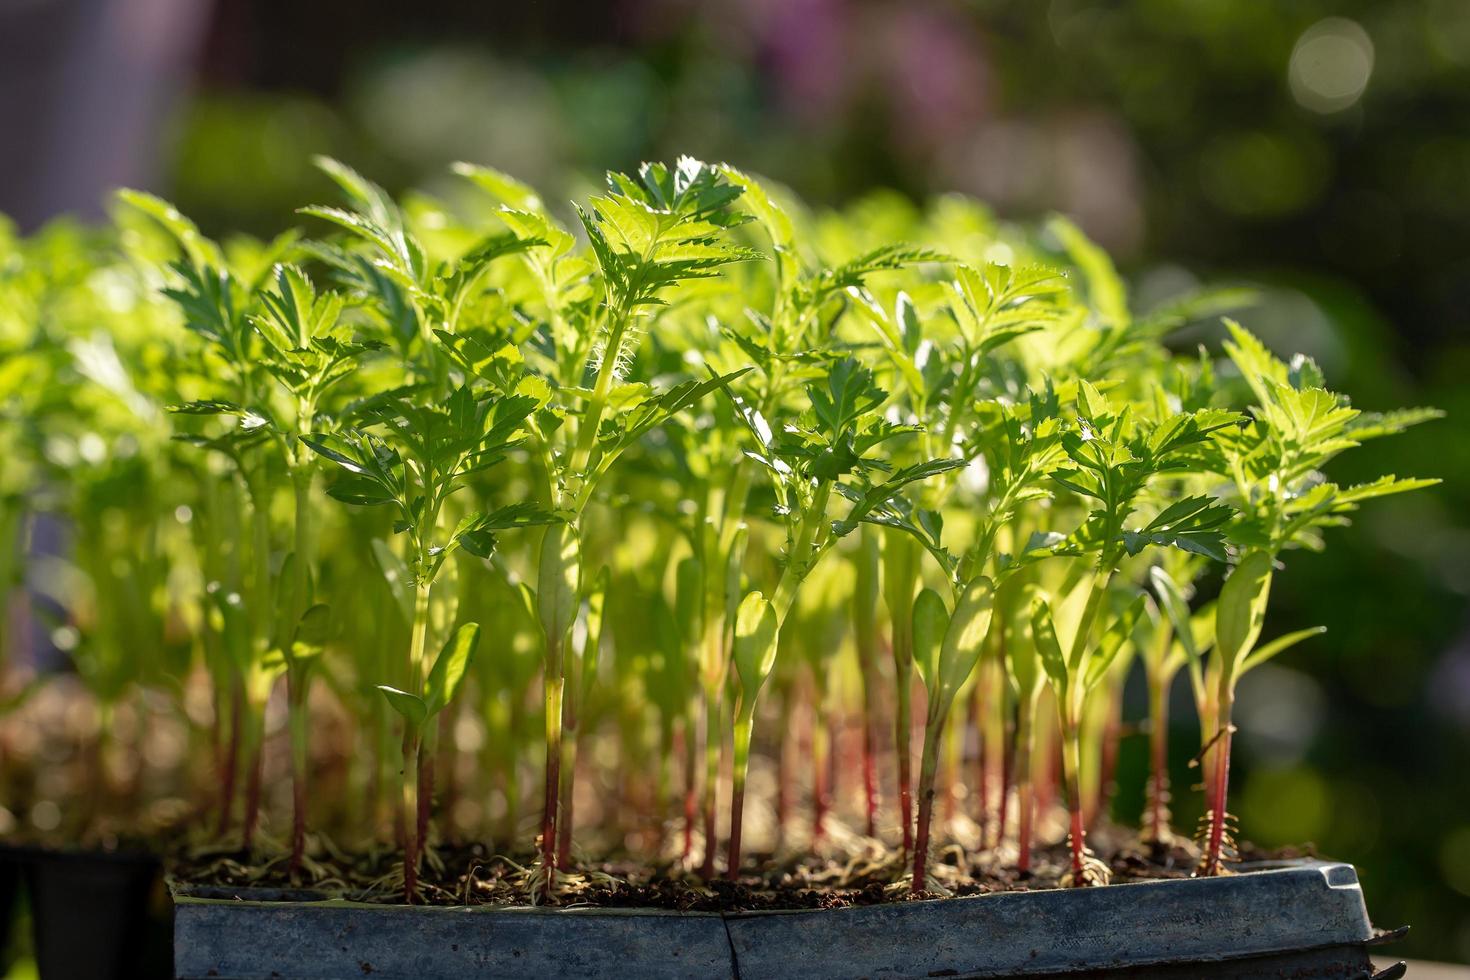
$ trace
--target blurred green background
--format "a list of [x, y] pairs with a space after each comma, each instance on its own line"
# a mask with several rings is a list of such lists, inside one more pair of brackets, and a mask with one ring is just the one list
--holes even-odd
[[[1, 24], [0, 121], [15, 140], [0, 169], [0, 208], [33, 225], [61, 208], [96, 212], [109, 183], [145, 184], [169, 196], [210, 231], [273, 232], [327, 191], [309, 155], [337, 155], [394, 189], [442, 185], [447, 163], [464, 158], [508, 169], [554, 198], [582, 194], [599, 171], [681, 153], [726, 160], [785, 182], [814, 203], [842, 204], [882, 186], [917, 199], [952, 190], [980, 195], [1008, 220], [1065, 211], [1116, 255], [1143, 307], [1197, 279], [1262, 285], [1262, 302], [1240, 318], [1282, 352], [1309, 352], [1362, 409], [1433, 403], [1450, 416], [1367, 452], [1364, 472], [1443, 477], [1441, 488], [1386, 500], [1331, 537], [1327, 555], [1294, 554], [1273, 598], [1273, 632], [1325, 623], [1329, 636], [1252, 675], [1240, 694], [1239, 807], [1244, 836], [1266, 845], [1306, 841], [1358, 865], [1376, 922], [1415, 927], [1395, 954], [1470, 962], [1470, 529], [1470, 330], [1470, 0], [1257, 3], [1232, 0], [906, 0], [609, 0], [605, 2], [430, 5], [366, 1], [36, 0]], [[1120, 809], [1141, 797], [1142, 745], [1128, 745]], [[1188, 757], [1193, 721], [1181, 707], [1178, 757]], [[146, 98], [125, 101], [122, 84], [140, 77]], [[109, 6], [101, 25], [84, 17]]]

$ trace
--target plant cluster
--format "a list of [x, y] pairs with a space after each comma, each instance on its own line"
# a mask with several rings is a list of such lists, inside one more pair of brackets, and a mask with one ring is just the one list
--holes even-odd
[[[209, 833], [258, 863], [283, 858], [290, 878], [315, 877], [326, 839], [398, 842], [407, 901], [437, 839], [492, 831], [507, 849], [536, 842], [533, 887], [548, 894], [578, 865], [577, 789], [609, 795], [596, 845], [608, 850], [610, 828], [654, 828], [641, 844], [708, 878], [717, 875], [722, 807], [726, 874], [740, 874], [752, 748], [769, 745], [777, 764], [776, 834], [788, 826], [793, 713], [810, 713], [814, 848], [828, 832], [850, 728], [857, 733], [859, 823], [902, 848], [893, 879], [929, 891], [937, 798], [965, 801], [996, 859], [1030, 870], [1043, 796], [1058, 779], [1069, 815], [1067, 884], [1105, 882], [1086, 835], [1105, 807], [1125, 677], [1136, 662], [1148, 680], [1152, 770], [1143, 839], [1171, 842], [1166, 714], [1171, 684], [1185, 670], [1197, 705], [1207, 810], [1198, 872], [1221, 874], [1233, 848], [1227, 807], [1234, 695], [1240, 676], [1316, 631], [1264, 639], [1271, 579], [1366, 500], [1433, 482], [1392, 478], [1341, 486], [1323, 472], [1337, 454], [1434, 416], [1433, 410], [1362, 413], [1329, 389], [1310, 358], [1279, 359], [1234, 321], [1221, 351], [1176, 352], [1170, 336], [1243, 300], [1236, 292], [1202, 293], [1138, 315], [1106, 255], [1061, 218], [1035, 233], [1000, 226], [974, 202], [945, 198], [923, 213], [877, 198], [845, 214], [811, 214], [778, 188], [731, 168], [686, 159], [618, 175], [566, 220], [526, 185], [492, 169], [461, 164], [456, 198], [393, 197], [346, 166], [323, 159], [340, 203], [301, 210], [308, 233], [214, 242], [163, 200], [123, 191], [109, 230], [56, 225], [30, 238], [0, 237], [0, 571], [6, 591], [42, 594], [24, 610], [74, 667], [101, 720], [87, 734], [90, 802], [62, 832], [80, 835], [109, 815], [171, 793], [216, 816]], [[115, 712], [176, 719], [188, 740], [171, 784], [116, 777]], [[284, 842], [258, 835], [272, 792], [272, 718], [283, 720], [292, 829]], [[31, 680], [7, 629], [8, 711], [19, 717], [47, 677]], [[540, 775], [539, 833], [519, 826], [523, 772]], [[10, 780], [19, 805], [46, 787]]]

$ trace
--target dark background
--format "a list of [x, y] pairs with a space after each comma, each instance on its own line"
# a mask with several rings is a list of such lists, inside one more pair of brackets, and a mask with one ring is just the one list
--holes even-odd
[[[840, 204], [881, 185], [918, 198], [952, 189], [983, 196], [1007, 219], [1067, 211], [1118, 257], [1141, 307], [1195, 279], [1260, 283], [1263, 302], [1241, 318], [1281, 352], [1308, 351], [1361, 408], [1433, 403], [1450, 417], [1343, 459], [1338, 480], [1386, 472], [1443, 477], [1441, 488], [1379, 503], [1330, 539], [1327, 555], [1294, 555], [1274, 595], [1271, 632], [1325, 623], [1330, 634], [1251, 676], [1242, 693], [1239, 810], [1245, 835], [1265, 844], [1311, 840], [1326, 854], [1357, 862], [1377, 922], [1414, 925], [1404, 953], [1470, 962], [1470, 524], [1469, 388], [1470, 326], [1470, 1], [1241, 3], [1236, 0], [970, 0], [610, 0], [604, 3], [391, 3], [384, 0], [0, 0], [0, 209], [30, 227], [62, 211], [102, 214], [107, 188], [123, 183], [162, 191], [211, 231], [277, 231], [296, 207], [329, 193], [308, 159], [318, 151], [342, 157], [392, 188], [436, 185], [451, 160], [490, 162], [562, 198], [585, 193], [597, 172], [685, 152], [729, 161], [785, 182], [814, 203]], [[1120, 810], [1135, 802], [1142, 746], [1127, 746]], [[1179, 756], [1196, 737], [1182, 717]]]

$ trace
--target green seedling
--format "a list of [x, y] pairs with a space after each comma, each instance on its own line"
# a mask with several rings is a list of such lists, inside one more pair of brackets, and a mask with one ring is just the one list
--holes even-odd
[[1347, 488], [1326, 480], [1321, 471], [1336, 455], [1369, 439], [1394, 434], [1440, 414], [1432, 410], [1411, 410], [1383, 415], [1363, 414], [1324, 387], [1321, 372], [1310, 359], [1299, 357], [1289, 365], [1272, 356], [1254, 336], [1233, 322], [1227, 322], [1231, 337], [1225, 349], [1250, 389], [1252, 421], [1221, 441], [1216, 467], [1233, 485], [1232, 503], [1239, 511], [1230, 533], [1242, 551], [1222, 589], [1214, 617], [1215, 703], [1212, 755], [1206, 774], [1209, 811], [1200, 874], [1220, 875], [1231, 848], [1227, 826], [1228, 787], [1235, 689], [1241, 675], [1317, 631], [1307, 629], [1258, 647], [1280, 552], [1297, 547], [1320, 547], [1322, 528], [1341, 524], [1365, 500], [1430, 486], [1438, 481], [1387, 477]]
[[[350, 505], [391, 507], [396, 517], [394, 529], [405, 536], [404, 556], [413, 588], [413, 608], [405, 687], [379, 684], [379, 688], [403, 720], [403, 824], [405, 831], [404, 888], [409, 902], [416, 894], [419, 857], [428, 827], [437, 727], [429, 724], [456, 693], [480, 634], [477, 624], [461, 625], [426, 675], [431, 591], [447, 560], [460, 548], [484, 560], [494, 553], [499, 531], [551, 523], [546, 540], [556, 540], [564, 526], [551, 514], [529, 503], [510, 504], [491, 511], [466, 514], [446, 532], [446, 508], [472, 477], [494, 467], [523, 437], [526, 420], [541, 404], [534, 396], [521, 395], [500, 399], [480, 398], [467, 386], [460, 386], [442, 406], [419, 404], [405, 396], [375, 403], [360, 427], [304, 437], [305, 445], [346, 473], [328, 488], [328, 495]], [[553, 594], [543, 589], [543, 600]]]

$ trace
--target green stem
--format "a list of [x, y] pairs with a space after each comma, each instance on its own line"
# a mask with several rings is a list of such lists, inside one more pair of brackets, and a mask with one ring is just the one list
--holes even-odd
[[431, 589], [431, 583], [426, 579], [422, 579], [415, 584], [412, 631], [410, 638], [408, 692], [422, 698], [426, 676], [424, 667], [427, 656], [427, 633], [429, 622], [429, 612]]
[[1018, 853], [1016, 870], [1023, 875], [1030, 872], [1032, 832], [1034, 813], [1032, 775], [1032, 753], [1034, 738], [1034, 717], [1036, 694], [1034, 690], [1030, 692], [1022, 692], [1018, 701], [1017, 714], [1015, 767], [1018, 804]]
[[705, 775], [702, 804], [705, 847], [700, 875], [709, 880], [714, 874], [717, 831], [716, 818], [718, 788], [722, 747], [721, 703], [722, 683], [706, 683], [704, 690], [705, 723], [704, 732]]
[[548, 892], [555, 887], [556, 867], [556, 828], [558, 815], [562, 745], [562, 704], [564, 689], [564, 668], [562, 652], [562, 637], [548, 638], [546, 671], [544, 691], [546, 759], [541, 840], [541, 857], [546, 876]]
[[578, 426], [577, 437], [568, 472], [580, 482], [572, 493], [572, 498], [584, 500], [590, 488], [581, 485], [589, 481], [587, 471], [596, 442], [597, 431], [610, 394], [616, 371], [616, 363], [631, 313], [621, 306], [610, 316], [608, 341], [604, 350], [594, 387], [584, 416]]

